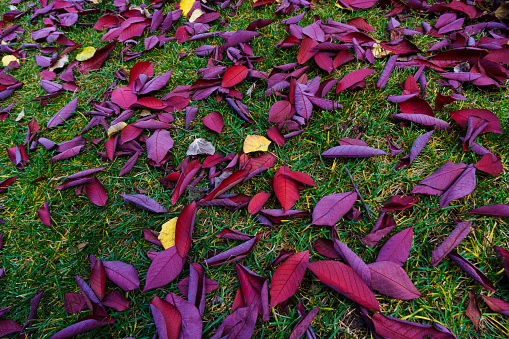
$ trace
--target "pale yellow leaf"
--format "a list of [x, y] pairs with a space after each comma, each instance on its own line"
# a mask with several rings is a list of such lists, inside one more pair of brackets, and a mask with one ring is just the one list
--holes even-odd
[[372, 52], [376, 59], [377, 58], [382, 58], [386, 56], [392, 54], [388, 51], [384, 50], [380, 44], [376, 42], [373, 44], [372, 51]]
[[55, 71], [53, 70], [58, 69], [63, 67], [69, 62], [68, 55], [66, 54], [60, 58], [52, 65], [48, 69], [51, 71]]
[[189, 17], [189, 22], [193, 23], [194, 22], [200, 17], [204, 14], [206, 13], [199, 8], [194, 10], [190, 18]]
[[19, 61], [15, 56], [11, 55], [5, 55], [2, 59], [2, 63], [5, 67], [9, 65], [10, 63], [10, 62], [14, 61], [19, 62]]
[[76, 56], [76, 60], [80, 61], [84, 61], [89, 59], [92, 58], [95, 53], [96, 49], [94, 47], [90, 46], [87, 47], [86, 47]]
[[259, 151], [268, 151], [268, 148], [271, 143], [271, 141], [266, 138], [262, 136], [254, 135], [248, 135], [245, 140], [244, 143], [243, 149], [244, 153], [247, 153]]
[[119, 132], [128, 125], [124, 122], [120, 122], [118, 123], [113, 125], [109, 127], [107, 132], [108, 136], [109, 137], [110, 137], [115, 134]]
[[162, 228], [158, 238], [161, 242], [165, 250], [166, 249], [167, 249], [174, 246], [175, 244], [175, 234], [177, 221], [177, 217], [171, 219], [162, 225]]
[[195, 1], [196, 0], [182, 0], [180, 3], [179, 7], [182, 11], [182, 15], [186, 18], [193, 5]]

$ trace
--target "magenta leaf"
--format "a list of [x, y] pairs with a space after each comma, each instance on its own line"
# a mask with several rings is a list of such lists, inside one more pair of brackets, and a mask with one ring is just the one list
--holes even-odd
[[264, 205], [271, 195], [270, 193], [266, 192], [259, 192], [251, 199], [248, 205], [248, 212], [253, 215], [257, 213], [262, 209]]
[[70, 314], [73, 314], [78, 313], [83, 310], [87, 308], [86, 304], [85, 299], [81, 294], [77, 293], [72, 293], [66, 292], [64, 295], [64, 307], [66, 311]]
[[224, 122], [223, 117], [219, 111], [214, 111], [210, 113], [205, 117], [202, 120], [205, 126], [214, 131], [220, 134], [224, 126]]
[[255, 327], [258, 314], [257, 310], [254, 304], [250, 306], [238, 309], [228, 316], [225, 319], [215, 333], [210, 339], [235, 338], [246, 338], [244, 339], [252, 338]]
[[21, 332], [22, 330], [23, 329], [21, 325], [10, 319], [0, 319], [0, 336], [2, 336], [3, 337], [13, 333]]
[[108, 193], [100, 181], [95, 177], [94, 177], [85, 184], [85, 191], [87, 195], [91, 202], [98, 206], [105, 206], [108, 199]]
[[382, 210], [371, 232], [361, 239], [363, 243], [370, 247], [374, 247], [382, 238], [391, 232], [396, 225], [394, 218], [388, 214], [386, 210]]
[[137, 208], [149, 211], [155, 213], [165, 213], [168, 211], [161, 206], [161, 205], [151, 198], [145, 195], [141, 194], [133, 194], [135, 195], [127, 194], [120, 194], [124, 199], [124, 201], [128, 202], [136, 206]]
[[464, 171], [467, 167], [467, 165], [462, 163], [456, 164], [448, 161], [433, 173], [424, 179], [420, 181], [417, 185], [413, 187], [411, 193], [420, 193], [430, 195], [442, 195], [456, 180]]
[[37, 213], [42, 223], [47, 226], [52, 228], [52, 224], [51, 219], [49, 208], [49, 203], [47, 202], [45, 202], [42, 207], [38, 209]]
[[269, 296], [267, 279], [253, 272], [247, 268], [237, 263], [236, 267], [237, 273], [240, 283], [240, 294], [243, 307], [254, 305], [258, 307], [258, 312], [262, 317], [263, 321], [269, 321]]
[[50, 339], [60, 339], [71, 338], [84, 333], [89, 332], [101, 326], [104, 326], [115, 321], [114, 319], [110, 320], [107, 318], [99, 320], [94, 318], [90, 318], [78, 322], [63, 329], [57, 332], [57, 333], [50, 337]]
[[378, 313], [373, 315], [372, 320], [375, 327], [376, 333], [386, 338], [397, 339], [420, 339], [428, 337], [446, 339], [457, 339], [455, 335], [445, 328], [439, 327], [438, 329], [430, 325], [424, 325], [386, 316], [380, 313]]
[[163, 251], [157, 253], [150, 266], [147, 273], [145, 286], [143, 292], [154, 288], [161, 287], [171, 282], [179, 275], [183, 268], [185, 260], [178, 253], [175, 245]]
[[197, 308], [191, 303], [183, 299], [175, 294], [170, 292], [166, 297], [166, 301], [177, 308], [182, 317], [182, 321], [181, 332], [183, 338], [200, 338], [202, 335], [202, 320], [199, 312]]
[[368, 265], [371, 272], [371, 280], [373, 289], [385, 295], [402, 300], [409, 300], [421, 297], [421, 293], [417, 290], [405, 271], [398, 264], [391, 261], [378, 261]]
[[137, 97], [135, 93], [128, 87], [122, 87], [115, 89], [111, 94], [111, 101], [123, 108], [127, 109], [132, 105], [138, 101]]
[[106, 279], [106, 272], [103, 263], [99, 257], [96, 261], [92, 268], [90, 276], [90, 286], [99, 299], [102, 301], [105, 295]]
[[376, 259], [377, 262], [382, 261], [390, 261], [402, 266], [409, 256], [411, 248], [413, 235], [413, 227], [409, 227], [405, 229], [394, 235], [382, 246]]
[[365, 78], [372, 74], [375, 70], [367, 68], [369, 69], [359, 69], [352, 72], [344, 76], [338, 83], [336, 89], [336, 94], [341, 92], [355, 85], [360, 82], [365, 80]]
[[290, 102], [286, 100], [281, 100], [273, 104], [269, 110], [269, 114], [268, 121], [271, 122], [277, 123], [281, 123], [288, 120], [292, 117], [292, 106]]
[[[353, 268], [356, 273], [360, 276], [367, 285], [367, 286], [371, 288], [371, 273], [369, 268], [363, 260], [354, 252], [347, 246], [343, 243], [337, 239], [334, 239], [334, 248], [341, 258], [347, 262], [349, 266]], [[337, 232], [334, 228], [333, 232]]]
[[467, 124], [469, 116], [472, 116], [480, 118], [485, 120], [489, 122], [488, 126], [486, 126], [482, 132], [485, 133], [489, 132], [498, 133], [502, 133], [500, 121], [497, 115], [486, 109], [465, 109], [461, 110], [450, 112], [452, 118], [460, 125], [465, 128]]
[[302, 337], [310, 327], [313, 320], [316, 316], [317, 315], [320, 308], [321, 307], [317, 306], [301, 319], [292, 331], [289, 337], [289, 339], [298, 339]]
[[323, 261], [312, 262], [308, 263], [308, 267], [320, 281], [341, 294], [367, 308], [375, 311], [379, 311], [379, 305], [375, 296], [371, 290], [357, 273], [350, 267], [338, 261], [330, 261], [327, 260]]
[[347, 193], [332, 194], [322, 198], [316, 205], [313, 211], [312, 218], [312, 225], [319, 225], [334, 226], [339, 220], [343, 216], [352, 208], [357, 198], [356, 192], [352, 191]]
[[174, 142], [171, 136], [170, 132], [164, 129], [158, 129], [148, 138], [146, 142], [147, 152], [147, 157], [152, 160], [157, 164], [161, 164], [168, 152], [173, 146]]
[[509, 316], [509, 302], [492, 297], [485, 296], [481, 296], [491, 310], [498, 313], [508, 316]]
[[298, 288], [303, 278], [306, 271], [307, 265], [309, 262], [309, 251], [302, 251], [291, 256], [276, 268], [272, 278], [270, 291], [271, 301], [270, 307], [271, 309], [278, 304], [285, 301], [294, 295]]
[[465, 221], [457, 224], [455, 228], [449, 235], [437, 248], [432, 251], [431, 266], [434, 267], [446, 256], [470, 233], [472, 224], [470, 221]]

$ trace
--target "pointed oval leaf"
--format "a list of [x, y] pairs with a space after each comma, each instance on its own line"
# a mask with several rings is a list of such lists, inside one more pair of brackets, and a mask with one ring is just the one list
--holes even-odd
[[394, 235], [382, 246], [376, 259], [377, 262], [382, 261], [390, 261], [402, 266], [409, 256], [411, 248], [413, 235], [413, 227], [409, 227], [405, 229]]
[[387, 153], [381, 150], [369, 147], [364, 146], [352, 145], [344, 145], [342, 146], [337, 146], [330, 149], [322, 153], [321, 155], [326, 158], [336, 158], [340, 157], [353, 158], [362, 158], [369, 157], [386, 155]]
[[213, 111], [205, 117], [202, 119], [204, 125], [208, 128], [218, 133], [220, 135], [224, 126], [224, 122], [223, 117], [220, 112], [216, 111]]
[[105, 206], [108, 199], [108, 192], [99, 180], [95, 177], [94, 177], [85, 184], [85, 190], [87, 195], [91, 202], [98, 206]]
[[312, 218], [312, 224], [317, 225], [334, 226], [339, 220], [343, 216], [352, 208], [357, 198], [357, 193], [353, 191], [344, 193], [332, 194], [322, 198], [316, 205], [313, 211]]
[[103, 263], [107, 277], [124, 291], [128, 291], [138, 289], [140, 285], [140, 283], [137, 270], [132, 265], [125, 263], [121, 261], [103, 261]]
[[309, 263], [309, 251], [305, 251], [294, 254], [284, 262], [277, 267], [272, 277], [270, 290], [271, 302], [270, 307], [271, 309], [278, 304], [288, 299], [294, 295], [298, 288], [303, 278], [307, 268], [307, 264]]
[[196, 214], [197, 208], [196, 202], [193, 201], [191, 204], [185, 206], [182, 210], [177, 220], [175, 232], [175, 245], [177, 249], [180, 256], [183, 257], [189, 252], [191, 246], [192, 238], [192, 234], [195, 221]]
[[241, 82], [241, 81], [245, 79], [249, 72], [247, 67], [242, 65], [235, 65], [230, 67], [229, 67], [225, 72], [223, 76], [222, 83], [222, 87], [226, 87], [225, 88], [234, 86]]
[[437, 248], [432, 251], [431, 266], [434, 267], [440, 263], [442, 259], [446, 256], [470, 233], [472, 222], [468, 221], [458, 223], [453, 231], [449, 235]]
[[421, 293], [417, 290], [405, 271], [396, 263], [389, 261], [379, 261], [368, 265], [371, 272], [372, 285], [373, 289], [385, 295], [402, 300], [409, 300], [421, 297]]
[[155, 288], [161, 287], [173, 281], [181, 272], [183, 268], [185, 260], [177, 252], [176, 245], [161, 252], [158, 252], [152, 262], [148, 270], [146, 278], [146, 283], [143, 292]]
[[168, 211], [153, 199], [145, 195], [141, 194], [133, 194], [135, 195], [127, 194], [120, 194], [124, 199], [124, 201], [128, 202], [136, 206], [137, 208], [149, 211], [155, 213], [165, 213]]

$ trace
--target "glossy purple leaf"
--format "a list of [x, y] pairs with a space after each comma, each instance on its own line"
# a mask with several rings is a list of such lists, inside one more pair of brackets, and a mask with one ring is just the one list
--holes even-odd
[[[372, 320], [375, 327], [376, 333], [386, 338], [395, 339], [421, 339], [427, 337], [445, 339], [457, 339], [457, 337], [448, 330], [442, 326], [436, 328], [430, 325], [424, 325], [403, 320], [377, 313], [372, 316]], [[438, 327], [436, 322], [434, 326]]]
[[165, 213], [168, 211], [161, 206], [161, 205], [151, 198], [145, 195], [141, 194], [133, 194], [135, 195], [127, 194], [120, 194], [124, 199], [124, 201], [128, 202], [136, 206], [137, 208], [149, 211], [155, 213]]
[[28, 329], [30, 329], [33, 324], [33, 320], [37, 318], [37, 311], [39, 307], [40, 302], [44, 292], [44, 290], [39, 290], [36, 294], [30, 301], [30, 311], [27, 319], [24, 325], [23, 326], [23, 330]]
[[87, 308], [86, 304], [85, 299], [81, 294], [77, 293], [72, 293], [66, 292], [64, 295], [64, 307], [66, 311], [70, 314], [75, 314]]
[[320, 308], [319, 305], [312, 310], [303, 318], [299, 321], [290, 334], [289, 339], [298, 339], [302, 337], [310, 327], [313, 320], [316, 316], [317, 315]]
[[131, 290], [138, 289], [140, 285], [140, 283], [137, 270], [130, 264], [125, 263], [121, 261], [102, 261], [105, 268], [106, 276], [113, 282], [123, 290], [127, 292]]
[[470, 221], [464, 221], [457, 224], [455, 228], [449, 235], [437, 248], [432, 251], [431, 266], [434, 267], [440, 263], [442, 259], [446, 257], [461, 241], [470, 233], [472, 224]]
[[369, 157], [386, 155], [387, 153], [381, 150], [369, 147], [353, 145], [345, 145], [343, 146], [337, 146], [329, 149], [321, 154], [323, 158], [338, 158], [342, 157], [351, 158], [362, 158]]
[[37, 213], [42, 223], [47, 226], [52, 228], [52, 224], [51, 219], [49, 208], [49, 203], [47, 202], [46, 201], [40, 209], [38, 209]]
[[227, 250], [212, 257], [202, 262], [209, 266], [215, 266], [223, 264], [237, 261], [245, 257], [250, 254], [258, 240], [259, 240], [259, 236], [257, 236], [239, 245]]
[[500, 204], [496, 204], [494, 205], [488, 205], [479, 207], [474, 209], [467, 213], [482, 215], [485, 215], [495, 217], [509, 218], [509, 205]]
[[214, 335], [209, 339], [235, 338], [242, 339], [247, 339], [252, 338], [255, 327], [258, 314], [256, 307], [254, 305], [250, 305], [250, 306], [238, 309], [228, 316], [225, 319], [216, 331]]
[[47, 128], [50, 128], [55, 127], [59, 125], [63, 122], [68, 119], [73, 115], [74, 115], [74, 111], [76, 110], [78, 102], [78, 97], [76, 97], [67, 104], [58, 112], [47, 122]]
[[50, 337], [50, 339], [60, 339], [71, 338], [81, 334], [89, 332], [101, 326], [104, 326], [115, 321], [114, 319], [110, 320], [106, 319], [100, 320], [93, 318], [89, 318], [78, 322], [63, 329], [57, 332], [57, 333]]
[[451, 202], [455, 200], [466, 196], [472, 193], [476, 186], [476, 178], [475, 174], [476, 170], [474, 164], [469, 164], [467, 167], [450, 187], [445, 191], [440, 200], [439, 203], [440, 208], [444, 208]]
[[154, 78], [146, 83], [145, 84], [138, 93], [142, 95], [150, 92], [159, 90], [165, 86], [169, 80], [171, 76], [172, 70], [169, 71], [158, 76]]
[[182, 322], [182, 317], [180, 313], [176, 307], [166, 301], [161, 299], [156, 295], [151, 302], [150, 305], [156, 327], [157, 334], [158, 338], [165, 339], [178, 339]]
[[382, 261], [390, 261], [402, 266], [409, 256], [411, 248], [413, 235], [413, 227], [409, 227], [405, 229], [394, 235], [382, 246], [376, 259], [377, 262]]
[[146, 142], [147, 152], [147, 157], [155, 162], [159, 164], [163, 161], [166, 156], [168, 152], [173, 146], [174, 142], [171, 136], [170, 132], [164, 129], [158, 129], [148, 138]]
[[385, 295], [402, 300], [409, 300], [421, 297], [420, 292], [415, 287], [406, 273], [400, 265], [391, 261], [378, 261], [368, 265], [371, 273], [371, 281], [373, 289]]
[[340, 219], [343, 216], [352, 208], [357, 198], [357, 194], [353, 191], [344, 193], [332, 194], [322, 198], [315, 206], [312, 216], [312, 225], [321, 225], [332, 226], [336, 224]]
[[480, 284], [489, 290], [495, 292], [496, 290], [493, 284], [483, 272], [472, 264], [472, 263], [457, 253], [456, 250], [452, 250], [448, 255], [449, 259], [453, 261], [471, 277], [475, 280]]
[[179, 275], [183, 268], [185, 259], [180, 256], [175, 246], [173, 246], [163, 251], [157, 253], [150, 266], [147, 273], [146, 282], [143, 292], [155, 288], [161, 287], [171, 282]]
[[427, 127], [449, 131], [451, 130], [449, 123], [443, 120], [424, 114], [417, 114], [401, 113], [396, 114], [392, 114], [392, 117], [396, 119], [401, 120], [412, 122], [423, 125]]
[[434, 130], [419, 136], [416, 138], [411, 148], [410, 153], [410, 154], [402, 158], [397, 164], [395, 169], [397, 170], [404, 167], [408, 167], [411, 164], [424, 148], [429, 140], [433, 134]]
[[416, 185], [412, 189], [411, 193], [420, 193], [430, 195], [442, 195], [459, 177], [464, 171], [467, 167], [467, 165], [462, 163], [456, 164], [449, 161], [445, 163], [433, 173], [421, 181]]

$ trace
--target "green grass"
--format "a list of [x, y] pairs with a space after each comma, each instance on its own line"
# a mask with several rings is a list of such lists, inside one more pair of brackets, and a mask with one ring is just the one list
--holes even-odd
[[[16, 170], [5, 154], [0, 159], [0, 179], [17, 175], [17, 182], [1, 195], [5, 224], [0, 225], [5, 240], [0, 255], [5, 273], [0, 279], [0, 306], [11, 308], [5, 316], [23, 324], [29, 312], [29, 302], [38, 290], [45, 289], [31, 338], [46, 338], [88, 314], [68, 315], [63, 308], [64, 292], [78, 292], [75, 274], [88, 281], [90, 269], [88, 258], [91, 254], [107, 260], [121, 260], [136, 266], [143, 284], [150, 261], [145, 253], [156, 249], [143, 239], [142, 227], [159, 231], [163, 222], [178, 215], [179, 208], [190, 202], [185, 194], [174, 209], [170, 207], [170, 194], [157, 182], [165, 173], [150, 166], [143, 154], [131, 173], [122, 178], [117, 175], [127, 158], [118, 158], [113, 162], [101, 158], [96, 152], [104, 150], [104, 140], [97, 146], [89, 142], [77, 157], [54, 163], [50, 162], [52, 154], [41, 147], [30, 153], [30, 162], [24, 170]], [[408, 193], [414, 185], [447, 161], [471, 163], [479, 159], [473, 153], [462, 151], [459, 139], [465, 132], [453, 123], [452, 133], [437, 131], [421, 154], [408, 169], [393, 170], [399, 158], [381, 157], [374, 159], [322, 159], [319, 154], [337, 144], [337, 138], [363, 136], [370, 146], [386, 149], [386, 134], [407, 152], [417, 136], [427, 131], [420, 126], [401, 127], [390, 115], [397, 112], [397, 106], [385, 100], [388, 95], [401, 94], [399, 85], [413, 70], [396, 69], [384, 90], [376, 89], [375, 84], [387, 59], [377, 59], [374, 65], [353, 61], [328, 76], [309, 61], [308, 77], [339, 78], [356, 69], [370, 67], [376, 69], [365, 90], [328, 95], [344, 107], [332, 112], [315, 110], [303, 134], [288, 140], [284, 148], [273, 144], [269, 148], [278, 158], [275, 168], [231, 190], [253, 195], [261, 191], [272, 191], [268, 182], [281, 165], [310, 174], [318, 186], [305, 189], [294, 208], [310, 211], [322, 196], [353, 190], [353, 186], [343, 166], [347, 165], [372, 212], [379, 213], [382, 202], [392, 195]], [[507, 246], [508, 220], [460, 214], [485, 204], [507, 203], [509, 199], [507, 161], [509, 149], [506, 135], [486, 134], [476, 140], [502, 158], [506, 170], [497, 178], [478, 174], [477, 188], [470, 196], [457, 200], [443, 210], [438, 210], [438, 198], [422, 197], [414, 209], [393, 213], [398, 225], [390, 235], [410, 226], [414, 229], [413, 248], [404, 268], [423, 296], [412, 301], [402, 301], [376, 294], [383, 312], [406, 320], [429, 324], [435, 321], [447, 326], [460, 338], [497, 338], [509, 336], [509, 328], [503, 316], [493, 313], [481, 302], [481, 331], [477, 333], [465, 315], [469, 289], [487, 295], [486, 291], [446, 258], [435, 268], [430, 268], [431, 251], [454, 229], [453, 218], [462, 217], [473, 222], [476, 227], [456, 249], [485, 272], [498, 288], [497, 298], [509, 300], [507, 279], [491, 245]], [[253, 253], [239, 262], [269, 279], [273, 273], [263, 270], [282, 249], [310, 250], [311, 261], [324, 259], [311, 248], [317, 238], [331, 236], [328, 228], [310, 225], [310, 218], [296, 219], [269, 228], [261, 225], [244, 209], [234, 212], [209, 207], [198, 210], [190, 258], [197, 262], [236, 245], [234, 241], [217, 239], [215, 235], [225, 226], [251, 234], [263, 233], [263, 241], [257, 244]], [[156, 75], [173, 68], [172, 78], [159, 97], [181, 84], [189, 85], [197, 78], [196, 70], [206, 66], [207, 59], [191, 54], [179, 59], [176, 54], [191, 51], [203, 44], [220, 44], [222, 39], [216, 37], [182, 44], [172, 42], [125, 63], [118, 61], [119, 43], [101, 69], [82, 75], [75, 71], [76, 83], [80, 86], [78, 114], [57, 128], [40, 131], [40, 135], [59, 142], [74, 138], [89, 121], [83, 113], [91, 109], [93, 103], [102, 101], [102, 94], [113, 82], [113, 72], [121, 68], [128, 70], [138, 61], [153, 61]], [[244, 93], [254, 82], [253, 96], [244, 100], [255, 122], [251, 125], [241, 120], [224, 100], [218, 103], [212, 98], [190, 104], [200, 107], [193, 130], [171, 129], [175, 144], [169, 164], [176, 166], [184, 157], [188, 146], [197, 136], [212, 141], [219, 153], [241, 152], [244, 138], [249, 134], [264, 134], [269, 126], [266, 113], [277, 98], [264, 96], [266, 81], [243, 81], [238, 89]], [[294, 307], [299, 299], [308, 310], [320, 305], [320, 311], [312, 324], [318, 338], [347, 338], [371, 336], [351, 302], [322, 284], [308, 272], [288, 311], [276, 306], [268, 323], [257, 323], [254, 338], [286, 338], [299, 319]], [[36, 50], [29, 50], [27, 62], [11, 74], [25, 84], [1, 105], [15, 104], [10, 117], [0, 124], [0, 148], [24, 143], [28, 121], [35, 117], [41, 126], [74, 96], [68, 93], [51, 100], [43, 107], [31, 100], [44, 93], [38, 82], [40, 69], [35, 63]], [[151, 338], [156, 330], [148, 304], [154, 295], [165, 296], [165, 291], [134, 291], [127, 293], [132, 309], [122, 312], [111, 312], [118, 322], [80, 337], [114, 338]], [[208, 296], [204, 318], [204, 337], [209, 337], [231, 310], [232, 301], [239, 284], [233, 264], [206, 268], [207, 276], [220, 282], [220, 287]], [[465, 108], [488, 108], [500, 117], [504, 133], [508, 134], [509, 98], [505, 89], [486, 89], [464, 84], [465, 101], [453, 103], [435, 115], [450, 122], [449, 111]], [[54, 189], [64, 177], [78, 171], [99, 166], [108, 167], [97, 175], [110, 193], [106, 208], [95, 207], [84, 195], [76, 196], [73, 189], [58, 191]], [[273, 66], [295, 61], [298, 49], [280, 50], [273, 46], [287, 35], [285, 25], [276, 22], [260, 31], [263, 36], [252, 41], [253, 53], [265, 57], [254, 68], [268, 72]], [[361, 15], [376, 29], [371, 35], [378, 40], [389, 40], [384, 10], [372, 9], [353, 12], [339, 9], [328, 1], [316, 5], [300, 24], [304, 26], [312, 22], [312, 14], [342, 22]], [[373, 228], [376, 215], [371, 220], [365, 216], [357, 222], [342, 220], [337, 225], [340, 239], [368, 263], [373, 261], [387, 237], [371, 250], [359, 240]], [[138, 193], [138, 188], [170, 210], [169, 214], [157, 215], [139, 210], [125, 203], [119, 195]], [[244, 29], [253, 19], [274, 17], [273, 7], [251, 10], [251, 2], [245, 2], [230, 20], [229, 30]], [[103, 47], [102, 32], [76, 26], [62, 29], [67, 37], [84, 46]], [[221, 135], [208, 131], [200, 120], [213, 110], [219, 110], [225, 117], [225, 127]], [[450, 93], [437, 84], [439, 73], [426, 69], [428, 82], [427, 101], [433, 105], [435, 92]], [[35, 211], [45, 202], [49, 202], [56, 234], [41, 223]], [[17, 21], [25, 28], [23, 43], [31, 43], [30, 31], [44, 27], [41, 19], [29, 24], [29, 15]], [[424, 20], [434, 24], [436, 19], [412, 11], [401, 26], [412, 28]], [[438, 40], [428, 36], [415, 36], [410, 39], [424, 50]], [[107, 138], [102, 127], [95, 127], [84, 136], [88, 139]], [[164, 288], [177, 293], [176, 283], [189, 273], [187, 265], [180, 277]], [[185, 112], [176, 112], [174, 125], [184, 127]], [[79, 22], [95, 22], [102, 13], [80, 17]], [[23, 107], [26, 116], [19, 122], [13, 121]], [[225, 30], [217, 23], [212, 23], [210, 31]], [[31, 184], [32, 180], [45, 175], [49, 180]], [[279, 203], [271, 197], [268, 207], [279, 208]], [[143, 39], [139, 44], [130, 51], [143, 51]], [[98, 8], [112, 8], [107, 0]], [[7, 4], [1, 3], [0, 12], [8, 11]], [[164, 12], [174, 9], [170, 4], [165, 4]], [[226, 67], [233, 64], [225, 58], [222, 62]], [[79, 50], [70, 54], [72, 61]], [[116, 288], [111, 282], [107, 290]], [[232, 10], [219, 11], [224, 15]]]

